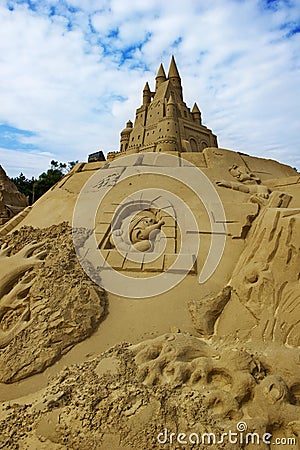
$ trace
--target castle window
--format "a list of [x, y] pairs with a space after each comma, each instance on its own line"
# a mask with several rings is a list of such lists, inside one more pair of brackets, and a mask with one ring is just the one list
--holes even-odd
[[204, 141], [202, 141], [201, 144], [201, 150], [202, 150], [208, 147], [208, 144]]

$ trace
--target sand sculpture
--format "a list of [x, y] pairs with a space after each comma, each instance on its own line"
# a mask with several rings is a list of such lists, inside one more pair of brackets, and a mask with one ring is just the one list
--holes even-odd
[[2, 225], [21, 211], [28, 206], [28, 200], [25, 195], [19, 192], [17, 188], [13, 182], [9, 179], [1, 165], [0, 166], [0, 225]]
[[270, 190], [267, 186], [261, 184], [261, 181], [259, 177], [252, 173], [250, 173], [243, 167], [234, 165], [229, 169], [229, 173], [239, 181], [225, 181], [227, 180], [216, 181], [216, 185], [220, 186], [240, 191], [246, 193], [254, 194], [261, 198], [269, 198]]
[[146, 84], [134, 123], [130, 121], [122, 132], [119, 151], [108, 155], [107, 160], [79, 164], [29, 210], [1, 227], [0, 372], [1, 420], [0, 442], [3, 448], [58, 449], [234, 449], [300, 448], [300, 245], [300, 175], [296, 170], [275, 161], [257, 158], [217, 147], [216, 136], [203, 125], [201, 112], [196, 104], [191, 111], [184, 102], [180, 77], [173, 57], [168, 74], [160, 66], [154, 91]]
[[132, 247], [138, 251], [145, 252], [154, 249], [155, 240], [157, 233], [165, 222], [162, 219], [158, 220], [155, 213], [152, 211], [143, 210], [143, 211], [133, 216], [134, 217], [129, 216], [123, 220], [120, 229], [113, 231], [110, 240], [112, 245], [128, 251]]

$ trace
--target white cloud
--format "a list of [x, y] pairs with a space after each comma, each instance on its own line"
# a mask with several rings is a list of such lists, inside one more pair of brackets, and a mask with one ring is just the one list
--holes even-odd
[[[119, 133], [128, 118], [134, 119], [135, 109], [140, 106], [142, 89], [147, 79], [153, 88], [155, 73], [162, 60], [167, 71], [171, 53], [174, 52], [183, 81], [185, 100], [190, 107], [196, 100], [202, 111], [205, 124], [218, 135], [220, 146], [246, 152], [257, 156], [272, 157], [299, 167], [299, 107], [300, 101], [299, 78], [300, 72], [299, 53], [300, 33], [291, 33], [300, 23], [300, 3], [277, 2], [277, 9], [268, 9], [264, 0], [233, 0], [205, 2], [174, 0], [170, 2], [133, 0], [130, 4], [121, 0], [70, 0], [65, 3], [54, 0], [36, 1], [36, 12], [25, 5], [15, 5], [11, 12], [3, 3], [0, 7], [0, 96], [1, 100], [0, 121], [20, 129], [34, 132], [32, 136], [22, 137], [20, 144], [28, 143], [62, 161], [86, 158], [87, 154], [100, 148], [106, 151], [118, 149]], [[21, 171], [25, 162], [24, 158], [15, 159], [15, 153], [8, 148], [1, 151], [0, 162], [5, 168], [4, 159], [9, 166]], [[48, 168], [44, 156], [32, 165], [33, 171], [38, 166], [40, 171]]]
[[22, 172], [27, 178], [31, 178], [32, 176], [37, 177], [42, 171], [46, 171], [50, 166], [49, 162], [53, 159], [55, 159], [55, 155], [48, 152], [25, 152], [14, 150], [10, 150], [0, 147], [1, 161], [1, 165], [4, 169], [9, 177], [13, 177], [17, 176]]

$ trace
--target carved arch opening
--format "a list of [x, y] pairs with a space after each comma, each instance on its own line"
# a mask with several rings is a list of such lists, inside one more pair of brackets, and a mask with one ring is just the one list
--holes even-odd
[[193, 152], [197, 152], [198, 150], [198, 146], [196, 140], [194, 138], [190, 138], [191, 151]]

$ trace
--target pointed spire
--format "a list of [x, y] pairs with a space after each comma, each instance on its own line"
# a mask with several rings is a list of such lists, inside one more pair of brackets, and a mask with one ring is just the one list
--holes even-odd
[[162, 63], [161, 63], [157, 74], [156, 79], [159, 78], [164, 78], [164, 82], [166, 80], [166, 76], [164, 68]]
[[148, 83], [147, 81], [143, 90], [143, 105], [149, 105], [151, 102], [151, 93], [150, 88]]
[[192, 111], [191, 111], [195, 122], [199, 124], [200, 125], [202, 124], [201, 119], [201, 113], [197, 105], [197, 103], [194, 103], [194, 105]]
[[144, 87], [143, 92], [147, 92], [145, 91], [150, 92], [150, 88], [148, 83], [147, 81]]
[[175, 60], [174, 55], [172, 55], [172, 56], [169, 69], [168, 76], [169, 80], [171, 78], [179, 78], [180, 80], [180, 77]]
[[196, 102], [195, 101], [192, 111], [192, 113], [200, 113], [200, 111]]
[[183, 100], [181, 83], [181, 79], [177, 68], [174, 56], [172, 55], [168, 74], [168, 78], [170, 82], [179, 94], [181, 99], [182, 100]]
[[166, 76], [164, 68], [161, 62], [156, 78], [156, 82], [155, 91], [157, 91], [158, 87], [164, 82], [166, 81]]

